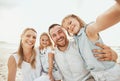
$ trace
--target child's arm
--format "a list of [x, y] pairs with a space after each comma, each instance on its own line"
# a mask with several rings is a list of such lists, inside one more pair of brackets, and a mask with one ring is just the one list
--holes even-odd
[[118, 0], [119, 1], [117, 2], [105, 12], [97, 17], [96, 22], [88, 26], [86, 30], [87, 35], [89, 39], [94, 40], [96, 38], [97, 38], [98, 35], [97, 34], [101, 31], [106, 29], [114, 25], [119, 22], [120, 22], [120, 4], [118, 3], [120, 1]]
[[50, 78], [50, 81], [54, 81], [53, 74], [52, 76], [53, 68], [54, 64], [53, 66], [54, 56], [54, 54], [53, 53], [49, 53], [48, 56], [48, 61], [49, 65], [48, 74]]
[[117, 3], [120, 4], [120, 0], [116, 0]]

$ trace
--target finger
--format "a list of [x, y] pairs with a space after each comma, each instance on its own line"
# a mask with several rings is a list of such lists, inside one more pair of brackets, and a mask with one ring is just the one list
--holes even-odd
[[101, 54], [106, 52], [106, 50], [102, 49], [95, 49], [93, 50], [92, 51], [92, 52], [97, 53], [101, 53]]
[[99, 61], [105, 61], [104, 58], [98, 58]]
[[104, 54], [94, 54], [95, 57], [100, 58], [104, 58]]
[[97, 57], [106, 58], [112, 58], [112, 55], [109, 53], [105, 53], [107, 54], [103, 53], [101, 54], [93, 54]]
[[112, 59], [110, 58], [98, 58], [98, 60], [103, 61], [112, 61]]
[[112, 59], [112, 55], [110, 54], [95, 54], [95, 58], [96, 57], [101, 60], [107, 60], [111, 61]]

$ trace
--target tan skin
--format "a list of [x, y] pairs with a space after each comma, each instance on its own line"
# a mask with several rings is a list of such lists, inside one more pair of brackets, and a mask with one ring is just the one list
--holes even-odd
[[[32, 48], [35, 44], [36, 38], [36, 33], [34, 31], [30, 30], [29, 29], [26, 33], [21, 36], [23, 47], [24, 53], [24, 57], [25, 55], [26, 59], [23, 60], [29, 63], [29, 60], [27, 58], [29, 58], [31, 55]], [[17, 64], [14, 57], [11, 55], [8, 60], [8, 81], [15, 81], [17, 69]]]
[[8, 63], [8, 81], [15, 81], [16, 73], [17, 69], [17, 65], [13, 56], [10, 56]]
[[[95, 54], [95, 57], [99, 57], [98, 60], [104, 61], [105, 60], [109, 60], [116, 61], [118, 57], [116, 52], [110, 48], [110, 47], [103, 44], [97, 43], [96, 44], [96, 45], [104, 49], [102, 50], [98, 49], [94, 49], [93, 52], [96, 53], [103, 53], [101, 54]], [[108, 59], [108, 57], [109, 57], [109, 58]]]
[[119, 3], [120, 5], [120, 0], [116, 0], [118, 4]]
[[[88, 26], [86, 32], [88, 36], [89, 39], [93, 41], [98, 39], [98, 32], [99, 32], [106, 29], [111, 26], [119, 22], [120, 20], [120, 4], [118, 3], [116, 3], [116, 4], [111, 7], [111, 8], [101, 15], [96, 19], [96, 22], [91, 25]], [[101, 54], [94, 55], [97, 57], [99, 56], [100, 57], [99, 60], [111, 60], [116, 61], [117, 57], [117, 55], [115, 51], [114, 51], [109, 47], [105, 45], [99, 44], [95, 44], [98, 46], [104, 49], [101, 51], [105, 53], [103, 55]], [[100, 52], [100, 50], [96, 50], [95, 52]], [[107, 56], [110, 57], [112, 58], [107, 58]], [[119, 1], [120, 3], [120, 0], [118, 0]], [[104, 58], [101, 58], [102, 57]]]
[[53, 77], [53, 73], [52, 75], [53, 69], [53, 64], [54, 54], [50, 53], [49, 55], [48, 53], [48, 59], [49, 65], [48, 74], [50, 78], [50, 81], [55, 81]]
[[98, 33], [101, 31], [106, 29], [119, 22], [120, 20], [120, 5], [117, 3], [114, 5], [104, 13], [97, 17], [96, 22], [90, 25], [89, 24], [86, 30], [87, 35], [90, 40], [95, 41], [97, 38], [98, 40]]

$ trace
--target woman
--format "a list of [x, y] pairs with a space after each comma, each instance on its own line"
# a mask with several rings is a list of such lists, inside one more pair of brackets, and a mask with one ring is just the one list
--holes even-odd
[[8, 64], [8, 81], [15, 81], [16, 76], [17, 68], [20, 68], [22, 72], [23, 77], [23, 81], [32, 81], [36, 78], [40, 76], [41, 67], [40, 62], [39, 55], [38, 57], [39, 52], [36, 50], [34, 48], [36, 40], [37, 32], [32, 28], [26, 28], [23, 32], [21, 36], [21, 38], [19, 48], [16, 54], [14, 54], [9, 57]]

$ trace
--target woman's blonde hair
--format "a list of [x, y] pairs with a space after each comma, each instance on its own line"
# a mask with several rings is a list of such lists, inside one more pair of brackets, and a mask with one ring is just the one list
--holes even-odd
[[67, 16], [62, 20], [62, 27], [63, 25], [66, 20], [66, 19], [71, 18], [75, 18], [77, 21], [78, 19], [78, 21], [80, 25], [80, 27], [83, 27], [87, 24], [81, 19], [79, 19], [81, 18], [73, 14], [71, 14]]
[[[24, 59], [24, 54], [22, 44], [22, 40], [21, 38], [20, 43], [17, 54], [18, 54], [19, 58], [18, 63], [18, 67], [21, 68], [21, 65]], [[32, 55], [30, 59], [30, 63], [32, 68], [35, 68], [35, 63], [36, 61], [35, 56], [36, 58], [36, 53], [33, 45], [32, 54]], [[22, 33], [23, 36], [28, 30], [31, 30], [35, 32], [36, 33], [37, 33], [35, 29], [31, 28], [26, 28]]]
[[[40, 40], [42, 36], [47, 36], [49, 41], [49, 45], [47, 45], [53, 48], [53, 44], [48, 34], [49, 33], [43, 32], [40, 36]], [[45, 49], [44, 48], [40, 42], [40, 44], [39, 49], [41, 50]]]

